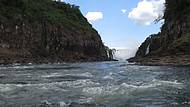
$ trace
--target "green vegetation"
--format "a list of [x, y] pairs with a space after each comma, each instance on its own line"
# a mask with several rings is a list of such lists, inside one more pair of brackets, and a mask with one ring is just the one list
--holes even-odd
[[65, 25], [70, 27], [73, 26], [82, 28], [87, 29], [92, 29], [92, 26], [88, 23], [86, 19], [81, 13], [78, 6], [67, 4], [63, 2], [57, 2], [50, 0], [0, 0], [0, 22], [9, 22], [16, 23], [25, 21], [32, 22], [38, 22], [40, 23], [46, 21], [50, 23], [61, 23]]
[[166, 6], [164, 19], [173, 18], [177, 18], [190, 11], [190, 0], [166, 0], [166, 2], [165, 6]]
[[[173, 42], [168, 48], [170, 49], [168, 50], [176, 50], [182, 52], [188, 52], [189, 51], [190, 41], [190, 34], [186, 34], [188, 35], [185, 35], [182, 37], [174, 41]], [[186, 50], [187, 49], [189, 50]]]

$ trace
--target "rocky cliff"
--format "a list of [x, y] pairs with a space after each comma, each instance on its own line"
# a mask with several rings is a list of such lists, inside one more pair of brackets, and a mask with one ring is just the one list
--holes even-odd
[[97, 61], [108, 60], [107, 56], [106, 51], [99, 34], [88, 22], [86, 18], [80, 13], [79, 7], [61, 2], [57, 2], [50, 0], [1, 0], [0, 3], [0, 63], [19, 63], [34, 62], [38, 63], [49, 62], [75, 61]]
[[150, 65], [154, 64], [158, 64], [169, 65], [167, 64], [176, 65], [190, 65], [190, 14], [190, 1], [188, 0], [166, 0], [166, 6], [165, 13], [163, 18], [165, 21], [162, 27], [161, 26], [161, 31], [160, 33], [149, 36], [142, 44], [139, 48], [134, 58], [129, 59], [130, 62], [138, 62], [144, 64], [150, 64]]

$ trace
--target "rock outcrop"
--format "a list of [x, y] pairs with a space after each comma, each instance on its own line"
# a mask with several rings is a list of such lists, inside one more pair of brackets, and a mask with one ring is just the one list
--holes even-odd
[[107, 46], [105, 46], [108, 58], [108, 60], [113, 61], [117, 61], [119, 60], [115, 59], [115, 55], [116, 49], [111, 49]]
[[103, 43], [100, 36], [96, 30], [92, 28], [91, 24], [89, 24], [87, 20], [81, 13], [78, 6], [68, 4], [61, 2], [57, 2], [50, 0], [1, 0], [0, 3], [0, 63], [26, 63], [30, 62], [41, 63], [51, 62], [74, 61], [98, 61], [109, 60]]
[[145, 40], [139, 48], [134, 58], [129, 59], [130, 62], [138, 62], [142, 64], [150, 64], [150, 65], [154, 64], [167, 65], [167, 64], [174, 65], [190, 65], [190, 14], [190, 1], [188, 0], [166, 0], [166, 7], [164, 17], [163, 17], [165, 21], [161, 29], [161, 32], [157, 34], [152, 35]]

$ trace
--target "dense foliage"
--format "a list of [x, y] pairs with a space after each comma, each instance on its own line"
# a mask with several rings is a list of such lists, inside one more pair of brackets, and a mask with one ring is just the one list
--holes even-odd
[[170, 20], [172, 18], [177, 18], [183, 15], [184, 14], [185, 14], [190, 11], [190, 0], [166, 0], [165, 6], [166, 6], [165, 12], [164, 19], [169, 19]]
[[173, 52], [178, 53], [183, 52], [184, 53], [189, 52], [190, 40], [190, 34], [187, 34], [185, 35], [180, 38], [173, 41], [173, 43], [169, 45], [168, 49]]
[[36, 22], [47, 21], [51, 23], [62, 23], [68, 26], [74, 26], [86, 28], [91, 28], [91, 26], [87, 21], [86, 19], [81, 13], [78, 6], [67, 4], [63, 2], [57, 2], [50, 0], [0, 0], [0, 21], [10, 21], [17, 22], [21, 21]]

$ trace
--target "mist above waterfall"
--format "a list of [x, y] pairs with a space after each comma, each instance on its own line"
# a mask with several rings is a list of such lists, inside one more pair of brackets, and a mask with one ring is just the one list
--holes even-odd
[[138, 49], [129, 49], [123, 48], [120, 48], [116, 49], [116, 50], [114, 54], [114, 59], [121, 60], [125, 60], [135, 56], [135, 54], [137, 50]]

